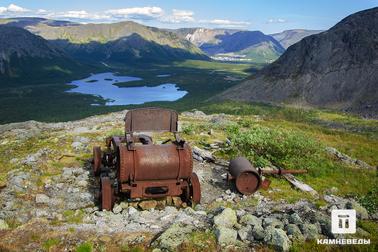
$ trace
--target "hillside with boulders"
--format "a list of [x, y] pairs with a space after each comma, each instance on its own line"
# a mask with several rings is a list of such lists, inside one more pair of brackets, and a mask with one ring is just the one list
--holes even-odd
[[[117, 201], [112, 211], [101, 211], [95, 194], [100, 185], [93, 175], [91, 159], [93, 145], [104, 145], [106, 136], [123, 134], [123, 121], [126, 111], [109, 114], [91, 117], [77, 121], [57, 123], [26, 122], [0, 125], [0, 164], [2, 168], [0, 175], [0, 251], [36, 250], [51, 251], [70, 251], [88, 248], [94, 251], [127, 251], [134, 249], [153, 251], [215, 251], [226, 250], [249, 251], [256, 249], [270, 249], [276, 251], [286, 251], [300, 247], [319, 238], [341, 238], [331, 232], [330, 213], [332, 209], [356, 209], [359, 222], [356, 237], [370, 238], [376, 242], [376, 234], [373, 227], [378, 219], [378, 210], [364, 203], [372, 201], [364, 196], [375, 185], [373, 159], [365, 159], [366, 163], [353, 157], [357, 152], [342, 153], [337, 144], [327, 147], [302, 131], [280, 130], [268, 125], [273, 119], [260, 114], [248, 115], [206, 114], [200, 111], [183, 112], [179, 117], [179, 128], [182, 136], [193, 148], [194, 169], [200, 180], [202, 191], [201, 203], [190, 207], [178, 197], [169, 197], [153, 200], [134, 201], [126, 200]], [[301, 191], [283, 177], [269, 177], [273, 184], [266, 190], [261, 190], [249, 196], [240, 194], [232, 184], [226, 183], [228, 159], [240, 155], [247, 156], [255, 166], [267, 169], [276, 166], [287, 168], [308, 168], [308, 174], [296, 176], [298, 180], [313, 188], [316, 194]], [[274, 144], [276, 137], [280, 137], [282, 146]], [[158, 144], [162, 136], [157, 135], [153, 137]], [[245, 152], [245, 148], [260, 152]], [[311, 164], [316, 160], [325, 164]], [[269, 153], [275, 151], [274, 160]], [[337, 175], [339, 171], [344, 171], [344, 175]], [[300, 157], [294, 150], [302, 152]], [[353, 134], [346, 131], [344, 135]]]

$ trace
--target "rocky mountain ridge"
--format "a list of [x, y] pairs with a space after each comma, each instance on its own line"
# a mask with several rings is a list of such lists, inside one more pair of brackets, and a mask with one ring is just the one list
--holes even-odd
[[377, 69], [378, 63], [378, 45], [377, 41], [378, 33], [378, 7], [350, 15], [327, 31], [307, 37], [292, 46], [276, 61], [262, 70], [256, 75], [243, 83], [234, 87], [218, 96], [219, 99], [233, 99], [250, 101], [293, 104], [299, 106], [309, 106], [329, 108], [352, 112], [371, 117], [378, 117], [378, 73]]

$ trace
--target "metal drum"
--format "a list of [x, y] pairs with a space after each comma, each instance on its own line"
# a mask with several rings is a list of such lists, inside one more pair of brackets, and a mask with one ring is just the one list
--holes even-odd
[[235, 180], [235, 184], [238, 191], [244, 195], [248, 195], [252, 194], [258, 190], [260, 186], [261, 182], [261, 178], [259, 173], [246, 158], [242, 157], [238, 157], [230, 161], [229, 166], [229, 171], [231, 176], [230, 179]]

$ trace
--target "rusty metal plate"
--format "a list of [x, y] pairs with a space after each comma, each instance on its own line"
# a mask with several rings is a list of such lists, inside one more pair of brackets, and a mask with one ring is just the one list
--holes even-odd
[[113, 204], [113, 192], [110, 179], [109, 177], [101, 177], [101, 209], [104, 209], [109, 211], [112, 210]]
[[139, 109], [134, 109], [127, 112], [125, 119], [125, 127], [126, 133], [133, 132], [151, 131], [172, 132], [177, 132], [177, 128], [178, 114], [176, 111], [167, 109], [157, 108], [141, 108]]
[[195, 174], [197, 173], [192, 173], [191, 178], [190, 176], [191, 192], [191, 199], [193, 203], [198, 204], [200, 203], [201, 197], [201, 189], [199, 180], [197, 175]]
[[101, 148], [97, 146], [96, 145], [93, 149], [93, 171], [95, 176], [98, 176], [100, 174], [101, 168], [102, 159]]

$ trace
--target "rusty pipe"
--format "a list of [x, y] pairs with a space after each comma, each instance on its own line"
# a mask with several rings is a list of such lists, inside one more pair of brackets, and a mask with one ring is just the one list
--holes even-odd
[[284, 169], [272, 170], [266, 170], [260, 169], [261, 173], [265, 175], [274, 174], [280, 175], [289, 174], [302, 174], [307, 173], [307, 170], [288, 170]]

